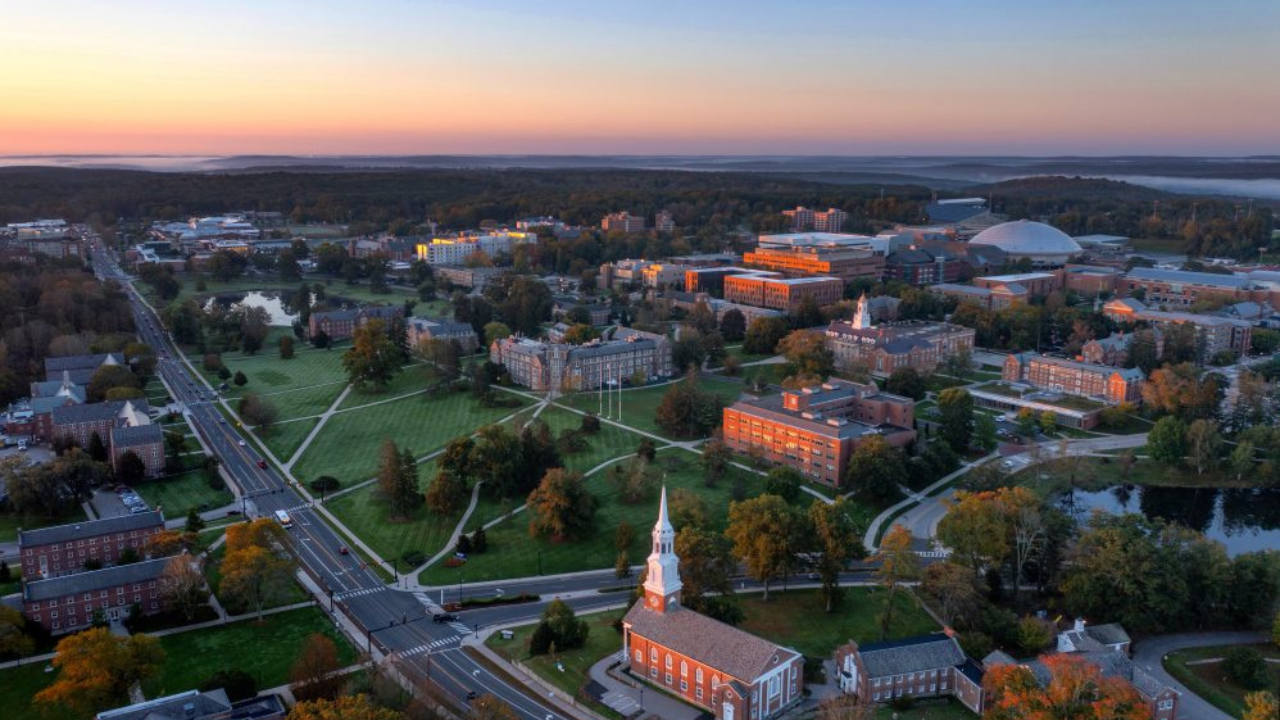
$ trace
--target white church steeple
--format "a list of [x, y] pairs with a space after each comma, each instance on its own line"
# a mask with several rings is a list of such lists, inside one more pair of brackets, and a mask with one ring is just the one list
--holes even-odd
[[659, 516], [652, 531], [652, 550], [647, 560], [647, 576], [644, 584], [645, 602], [649, 608], [661, 612], [678, 605], [682, 584], [679, 577], [678, 566], [678, 558], [674, 552], [675, 531], [668, 518], [666, 491], [664, 485], [661, 492]]
[[867, 298], [864, 292], [858, 302], [857, 309], [851, 324], [854, 329], [868, 329], [872, 327], [872, 320], [870, 316]]

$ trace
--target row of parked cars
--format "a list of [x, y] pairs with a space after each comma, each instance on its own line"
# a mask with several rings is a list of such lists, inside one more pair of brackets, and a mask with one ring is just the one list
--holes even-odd
[[146, 502], [130, 487], [123, 485], [116, 486], [116, 491], [121, 500], [129, 510], [132, 515], [149, 511], [150, 509]]

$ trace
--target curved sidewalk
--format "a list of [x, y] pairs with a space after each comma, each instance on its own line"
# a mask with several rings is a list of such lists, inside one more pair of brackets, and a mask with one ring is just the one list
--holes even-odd
[[1164, 657], [1177, 650], [1196, 647], [1247, 644], [1269, 641], [1268, 633], [1257, 631], [1228, 631], [1222, 632], [1187, 633], [1156, 636], [1142, 640], [1134, 644], [1133, 660], [1136, 664], [1161, 682], [1181, 693], [1178, 703], [1178, 720], [1233, 720], [1232, 716], [1224, 712], [1191, 691], [1167, 672], [1162, 665]]

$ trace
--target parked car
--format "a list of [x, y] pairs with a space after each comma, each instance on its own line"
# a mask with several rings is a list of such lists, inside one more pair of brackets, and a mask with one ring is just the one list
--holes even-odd
[[443, 613], [433, 614], [433, 621], [437, 623], [454, 622], [459, 620], [459, 618], [456, 614], [445, 612]]

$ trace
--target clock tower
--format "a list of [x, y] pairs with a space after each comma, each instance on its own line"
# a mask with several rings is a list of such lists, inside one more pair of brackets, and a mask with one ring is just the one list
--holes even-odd
[[643, 585], [645, 596], [645, 605], [650, 609], [661, 613], [679, 606], [681, 583], [678, 570], [678, 558], [674, 552], [675, 531], [668, 519], [666, 491], [663, 486], [661, 493], [659, 516], [652, 531], [652, 551], [647, 560], [647, 576]]

